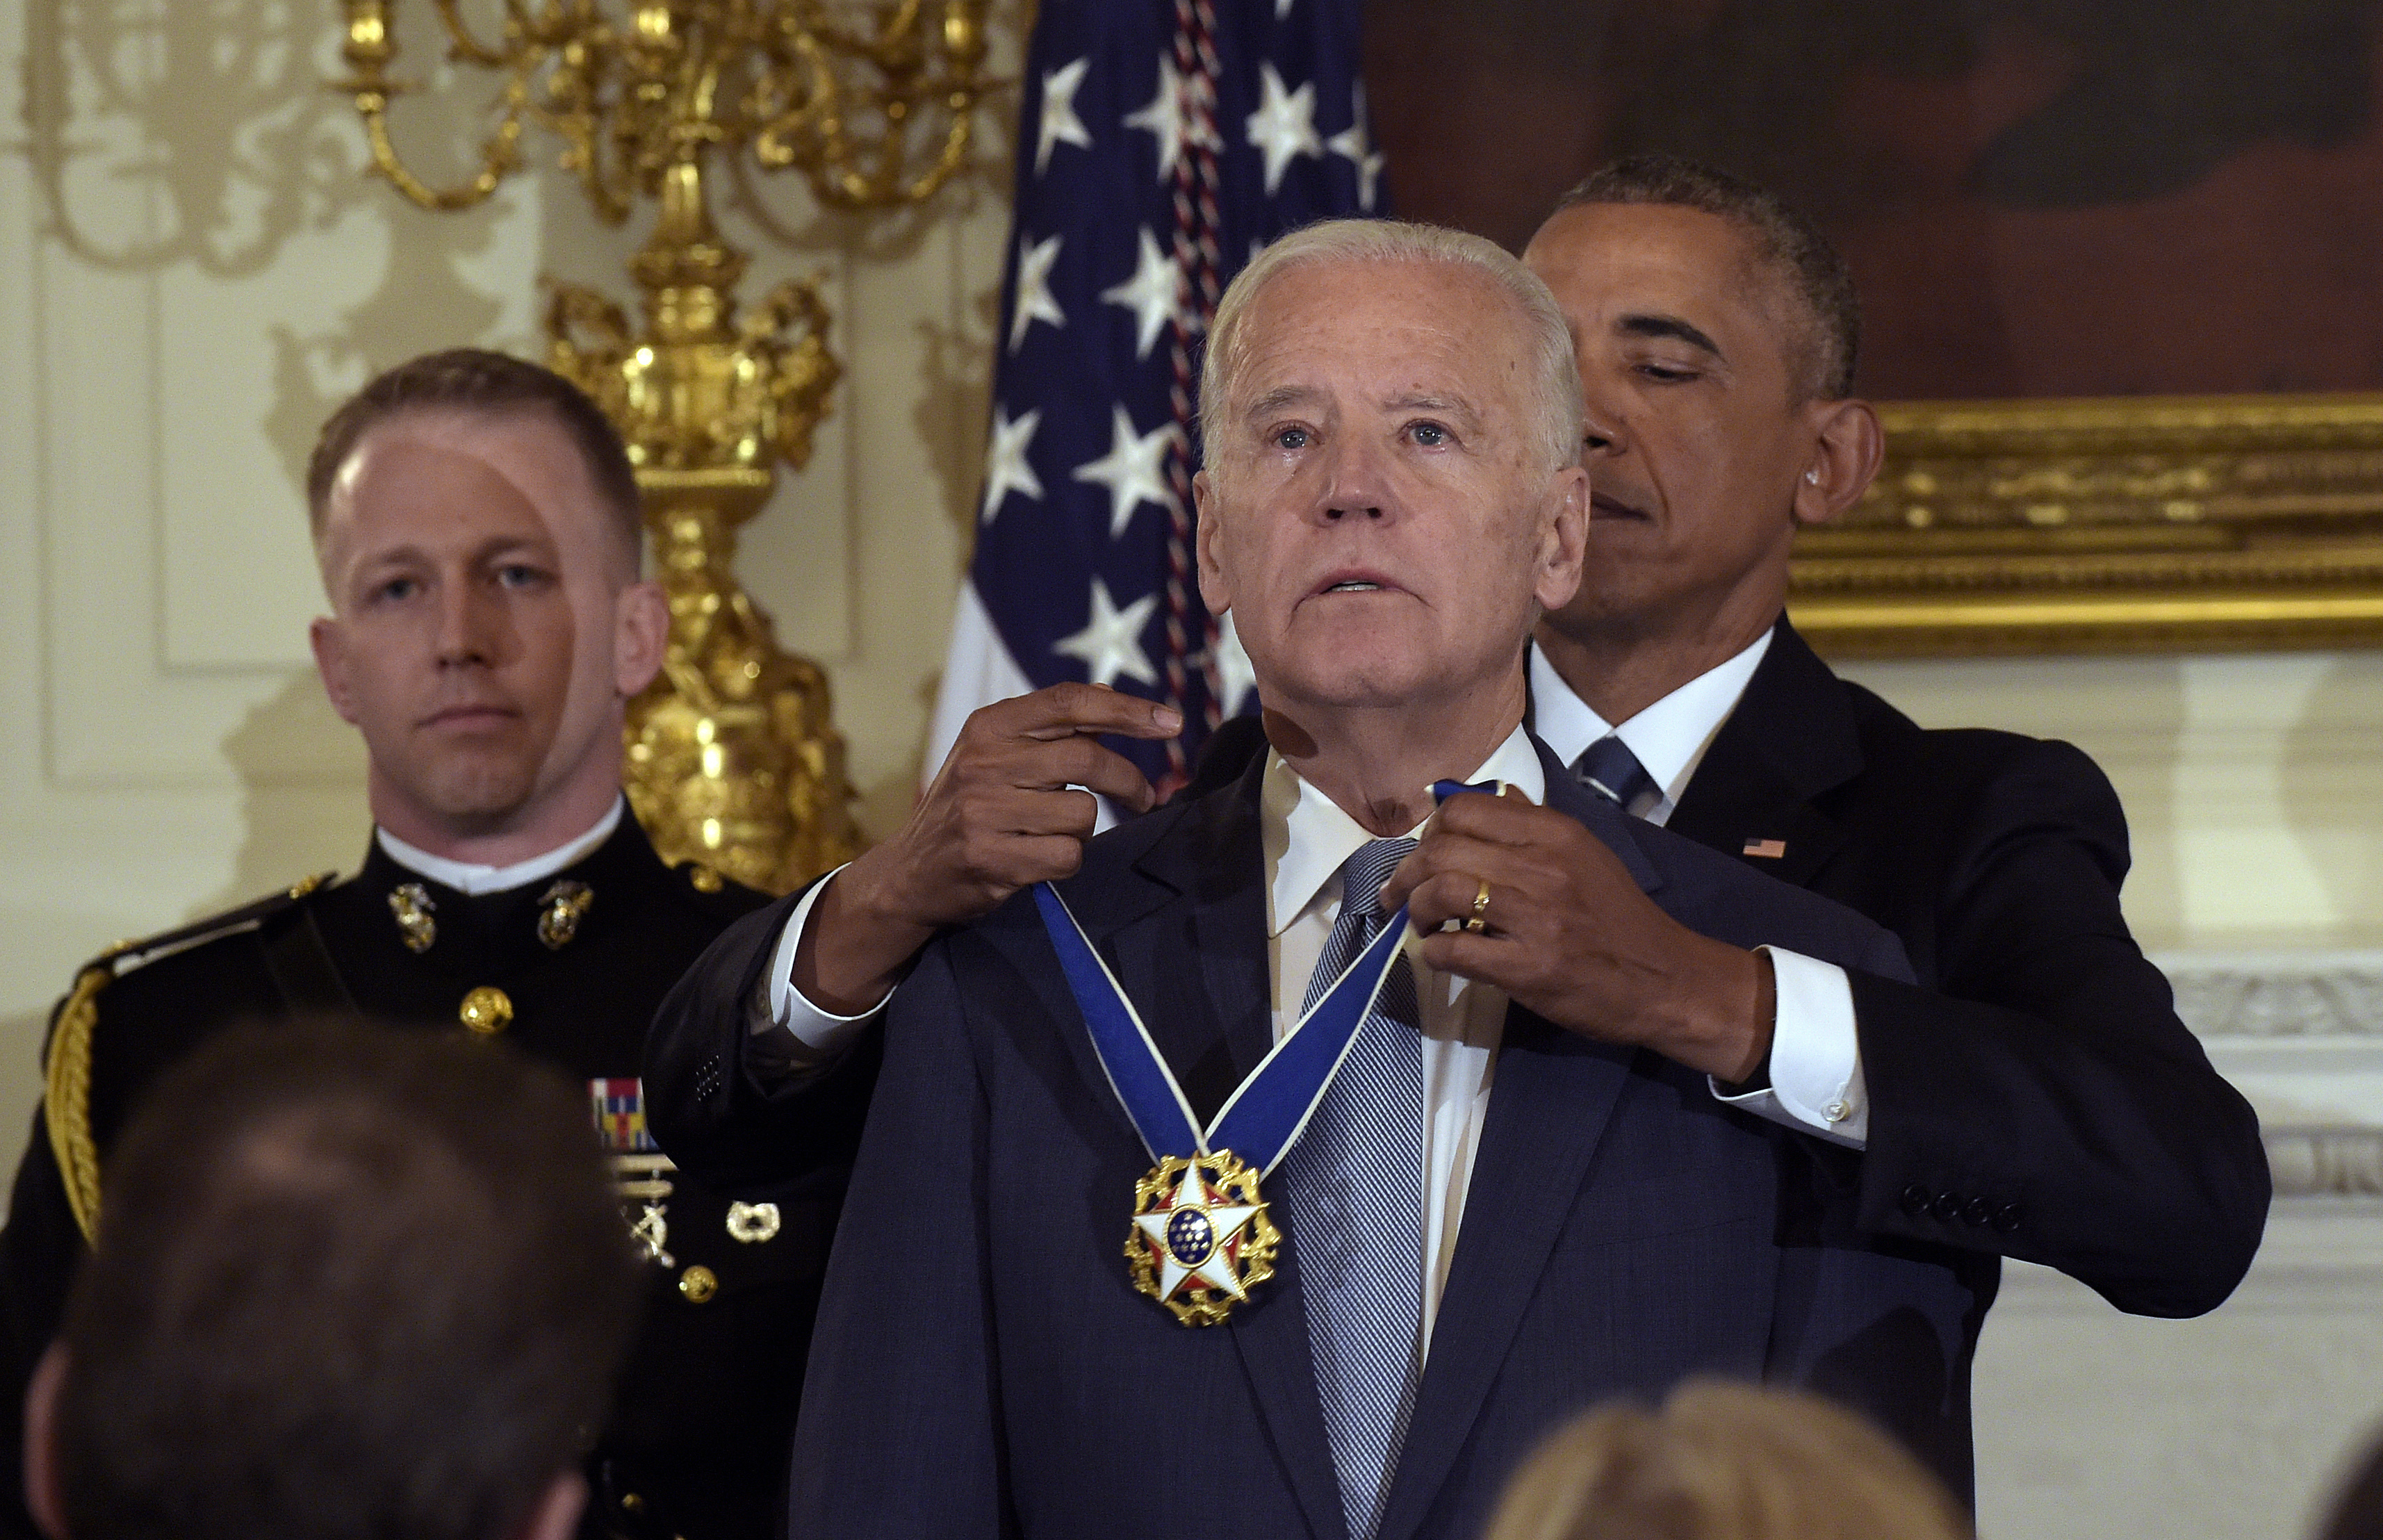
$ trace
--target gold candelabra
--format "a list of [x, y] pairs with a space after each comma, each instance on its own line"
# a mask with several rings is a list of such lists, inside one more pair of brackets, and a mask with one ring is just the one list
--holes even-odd
[[550, 130], [599, 218], [619, 224], [643, 196], [660, 205], [650, 237], [626, 265], [643, 295], [643, 329], [597, 291], [549, 280], [549, 363], [590, 393], [621, 429], [636, 468], [673, 624], [663, 672], [629, 708], [625, 780], [633, 807], [666, 859], [698, 859], [751, 885], [782, 892], [851, 856], [856, 842], [841, 739], [833, 727], [827, 680], [813, 661], [785, 653], [732, 573], [735, 529], [767, 503], [781, 462], [801, 470], [841, 370], [824, 339], [830, 317], [814, 279], [782, 284], [739, 319], [734, 291], [748, 259], [720, 236], [710, 215], [707, 178], [747, 150], [762, 169], [798, 168], [822, 204], [850, 211], [895, 206], [929, 198], [966, 165], [983, 79], [985, 0], [895, 0], [857, 9], [819, 0], [707, 0], [627, 5], [617, 19], [602, 0], [501, 0], [499, 41], [483, 43], [451, 0], [432, 0], [454, 61], [502, 73], [497, 120], [467, 180], [441, 189], [408, 170], [389, 133], [389, 104], [410, 86], [391, 79], [393, 0], [345, 0], [347, 92], [364, 121], [375, 168], [421, 208], [453, 211], [485, 201], [519, 165], [525, 124]]

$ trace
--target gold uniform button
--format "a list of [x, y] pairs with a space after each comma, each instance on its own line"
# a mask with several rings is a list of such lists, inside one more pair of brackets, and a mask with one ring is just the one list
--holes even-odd
[[719, 1281], [712, 1270], [696, 1263], [686, 1268], [678, 1281], [679, 1291], [691, 1303], [699, 1305], [710, 1300], [718, 1292]]
[[492, 1036], [502, 1031], [511, 1022], [514, 1014], [512, 1003], [502, 990], [490, 986], [474, 988], [465, 995], [459, 1009], [459, 1018], [463, 1026], [477, 1036]]

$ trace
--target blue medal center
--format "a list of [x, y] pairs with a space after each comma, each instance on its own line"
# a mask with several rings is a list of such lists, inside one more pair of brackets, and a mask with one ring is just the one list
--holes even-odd
[[1187, 1268], [1196, 1268], [1205, 1263], [1215, 1251], [1215, 1235], [1213, 1226], [1205, 1213], [1196, 1209], [1184, 1208], [1176, 1210], [1169, 1221], [1167, 1231], [1168, 1250], [1177, 1263]]

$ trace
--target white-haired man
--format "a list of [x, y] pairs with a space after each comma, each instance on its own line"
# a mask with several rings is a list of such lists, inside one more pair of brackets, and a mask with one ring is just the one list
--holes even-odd
[[[795, 1451], [794, 1534], [1085, 1536], [1195, 1526], [1277, 1536], [1470, 1535], [1536, 1436], [1575, 1405], [1710, 1372], [1794, 1376], [1888, 1316], [1958, 1336], [1962, 1300], [1926, 1263], [1832, 1248], [1816, 1205], [1829, 1188], [1815, 1142], [1722, 1103], [1709, 1077], [1738, 1066], [1771, 1010], [1767, 945], [1900, 976], [1900, 949], [1869, 921], [1625, 817], [1577, 787], [1523, 728], [1525, 637], [1578, 583], [1587, 487], [1573, 450], [1579, 387], [1561, 314], [1538, 280], [1486, 240], [1417, 227], [1342, 221], [1278, 241], [1234, 282], [1217, 314], [1203, 394], [1209, 467], [1199, 479], [1203, 596], [1235, 617], [1267, 703], [1270, 751], [1233, 785], [1156, 810], [1088, 844], [1081, 869], [932, 942], [889, 1004], [884, 1067], [831, 1267]], [[1558, 1001], [1512, 998], [1440, 967], [1453, 944], [1537, 946], [1525, 902], [1481, 885], [1462, 934], [1411, 941], [1374, 898], [1457, 778], [1549, 804], [1550, 859], [1608, 893], [1611, 933]], [[757, 926], [715, 948], [680, 999], [737, 1029], [778, 952], [779, 934]]]

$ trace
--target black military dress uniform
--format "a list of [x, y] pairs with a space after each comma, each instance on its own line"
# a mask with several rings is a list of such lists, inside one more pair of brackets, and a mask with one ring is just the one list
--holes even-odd
[[[97, 1191], [97, 1169], [143, 1086], [204, 1037], [237, 1022], [351, 1007], [395, 1024], [501, 1038], [583, 1081], [637, 1078], [647, 1029], [662, 996], [723, 928], [767, 899], [699, 866], [666, 867], [626, 812], [607, 842], [567, 869], [509, 892], [469, 896], [403, 868], [374, 841], [361, 873], [351, 881], [308, 884], [148, 942], [117, 949], [87, 968], [53, 1018], [47, 1089], [0, 1238], [0, 1306], [9, 1378], [0, 1392], [0, 1530], [31, 1535], [17, 1459], [23, 1386], [57, 1328]], [[624, 1220], [638, 1221], [652, 1283], [646, 1322], [626, 1370], [613, 1417], [590, 1460], [589, 1535], [745, 1540], [780, 1532], [785, 1460], [825, 1255], [865, 1101], [865, 1083], [849, 1095], [815, 1094], [800, 1177], [733, 1202], [649, 1162], [625, 1172]]]

